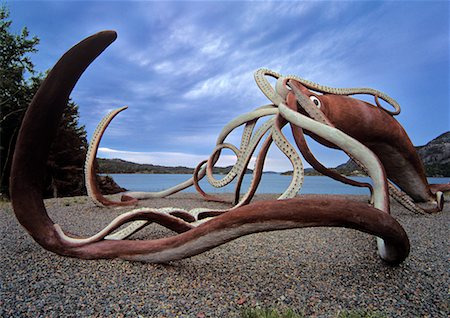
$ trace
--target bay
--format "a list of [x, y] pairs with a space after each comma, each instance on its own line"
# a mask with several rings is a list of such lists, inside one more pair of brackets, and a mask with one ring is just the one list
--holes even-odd
[[[180, 183], [190, 178], [191, 174], [109, 174], [119, 185], [131, 191], [139, 191], [154, 192], [164, 190]], [[344, 194], [369, 195], [368, 189], [346, 185], [324, 176], [305, 176], [304, 182], [300, 192], [304, 194]], [[274, 173], [265, 173], [256, 192], [262, 194], [282, 194], [287, 188], [291, 180], [291, 176], [286, 176]], [[199, 182], [204, 191], [212, 193], [234, 193], [235, 181], [228, 185], [222, 188], [215, 188], [208, 183], [206, 177]], [[241, 189], [241, 193], [245, 193], [250, 185], [252, 174], [245, 175]], [[450, 178], [428, 178], [429, 183], [446, 183], [450, 182]], [[351, 179], [363, 182], [370, 182], [369, 177], [350, 177]], [[186, 193], [196, 193], [194, 186], [182, 191]], [[215, 175], [215, 179], [221, 179], [225, 175]]]

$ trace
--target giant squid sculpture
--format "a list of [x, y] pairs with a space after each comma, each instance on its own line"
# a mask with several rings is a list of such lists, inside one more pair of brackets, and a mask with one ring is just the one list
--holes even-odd
[[[192, 178], [172, 188], [156, 193], [127, 192], [118, 203], [101, 195], [95, 182], [94, 161], [101, 138], [111, 120], [125, 108], [113, 111], [104, 118], [95, 132], [87, 155], [85, 172], [88, 194], [99, 205], [136, 205], [139, 199], [167, 196], [192, 185], [208, 200], [222, 200], [204, 192], [197, 181], [205, 176], [212, 185], [220, 187], [237, 178], [233, 206], [222, 210], [165, 208], [161, 209], [142, 207], [128, 211], [112, 220], [110, 224], [91, 237], [81, 237], [66, 232], [48, 216], [42, 198], [46, 160], [63, 110], [74, 86], [84, 71], [116, 38], [115, 31], [103, 31], [85, 39], [66, 52], [52, 69], [29, 105], [18, 136], [12, 167], [10, 188], [13, 207], [17, 218], [37, 243], [46, 249], [61, 255], [86, 259], [113, 258], [152, 262], [164, 262], [193, 256], [242, 236], [258, 232], [307, 227], [327, 226], [352, 228], [376, 236], [379, 255], [387, 263], [398, 264], [408, 256], [410, 247], [407, 235], [402, 227], [390, 214], [389, 192], [411, 210], [418, 212], [429, 212], [442, 210], [442, 191], [449, 191], [450, 185], [428, 185], [420, 160], [404, 130], [393, 117], [400, 109], [397, 103], [387, 95], [372, 89], [338, 89], [321, 86], [294, 76], [285, 76], [263, 69], [255, 73], [256, 82], [271, 103], [234, 119], [224, 127], [209, 158], [198, 165]], [[296, 196], [303, 182], [303, 168], [300, 156], [283, 134], [282, 127], [290, 125], [297, 147], [308, 162], [323, 174], [355, 186], [369, 187], [371, 194], [371, 203], [366, 203], [328, 197], [312, 198]], [[279, 199], [253, 203], [250, 202], [260, 181], [266, 154], [273, 143], [292, 161], [293, 175], [291, 183]], [[372, 180], [372, 184], [356, 182], [326, 168], [313, 156], [306, 143], [304, 132], [326, 146], [343, 150], [363, 168]], [[152, 240], [132, 240], [126, 238], [150, 223], [157, 223], [178, 233], [170, 237]], [[213, 178], [212, 169], [224, 148], [231, 149], [236, 155], [237, 161], [230, 172], [220, 181]], [[252, 156], [261, 140], [262, 145], [257, 156], [251, 184], [245, 195], [240, 195], [242, 178]], [[226, 142], [226, 137], [237, 127], [245, 125], [240, 146], [235, 146]], [[348, 96], [356, 94], [374, 95], [377, 107]], [[380, 103], [380, 99], [393, 106], [395, 111], [385, 110]], [[256, 130], [256, 122], [263, 117], [269, 119]], [[268, 76], [276, 78], [275, 88], [267, 81]], [[425, 209], [421, 208], [415, 203], [424, 203]], [[389, 183], [387, 178], [397, 185], [399, 189]]]

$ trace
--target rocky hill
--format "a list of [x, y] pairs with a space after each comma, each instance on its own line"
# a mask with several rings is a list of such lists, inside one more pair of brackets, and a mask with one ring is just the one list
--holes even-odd
[[417, 147], [419, 155], [420, 155], [423, 161], [428, 175], [450, 177], [450, 131], [439, 136], [425, 145], [423, 146]]

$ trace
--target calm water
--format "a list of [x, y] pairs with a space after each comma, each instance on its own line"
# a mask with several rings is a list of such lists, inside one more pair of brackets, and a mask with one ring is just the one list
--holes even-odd
[[[190, 174], [112, 174], [111, 177], [121, 186], [131, 191], [145, 191], [150, 192], [163, 190], [173, 186], [190, 178]], [[369, 191], [365, 188], [352, 187], [333, 180], [330, 178], [322, 176], [306, 176], [300, 193], [309, 194], [369, 194]], [[288, 186], [291, 180], [291, 176], [284, 176], [277, 174], [264, 174], [258, 188], [257, 193], [282, 193]], [[208, 184], [205, 178], [199, 183], [206, 192], [223, 193], [230, 193], [234, 192], [235, 181], [223, 188], [215, 188]], [[251, 175], [246, 175], [241, 188], [243, 194], [247, 190], [251, 180]], [[446, 183], [450, 182], [450, 178], [428, 178], [429, 183]], [[365, 177], [350, 177], [352, 179], [363, 182], [369, 182], [369, 178]], [[196, 192], [195, 187], [190, 187], [182, 192]], [[223, 178], [223, 175], [215, 175], [216, 179]]]

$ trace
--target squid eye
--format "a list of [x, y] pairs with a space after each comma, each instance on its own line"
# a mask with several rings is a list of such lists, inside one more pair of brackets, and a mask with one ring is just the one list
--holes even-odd
[[310, 96], [310, 100], [319, 108], [321, 107], [321, 103], [319, 99], [318, 98], [314, 96]]

